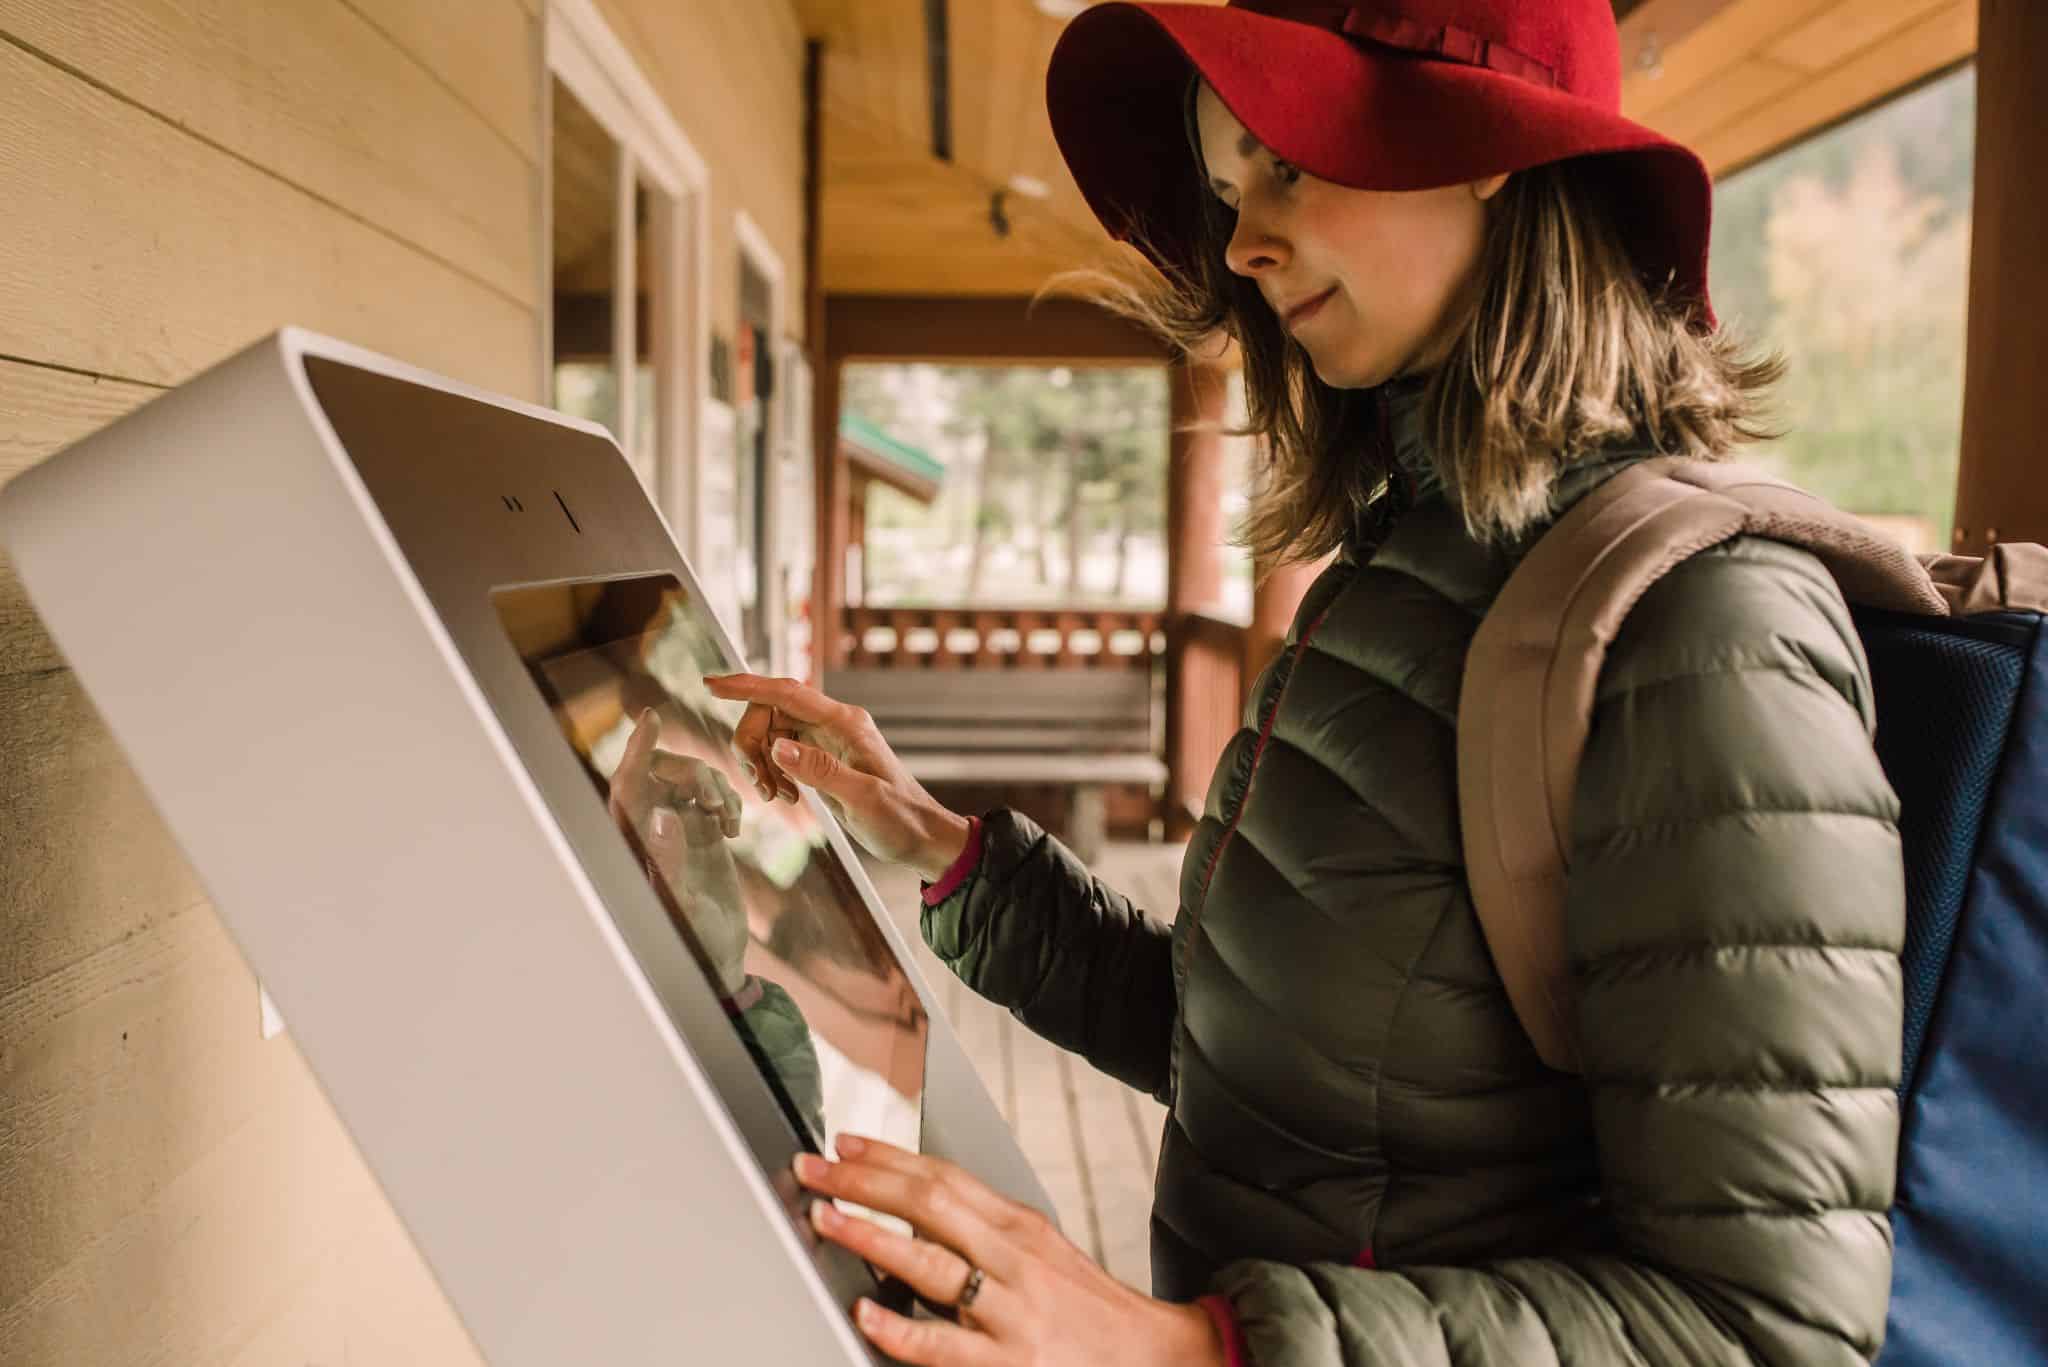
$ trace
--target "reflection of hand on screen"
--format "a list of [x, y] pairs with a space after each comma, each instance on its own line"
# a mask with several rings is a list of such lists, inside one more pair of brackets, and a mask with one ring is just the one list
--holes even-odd
[[651, 875], [665, 884], [698, 944], [715, 966], [721, 991], [732, 997], [744, 983], [743, 959], [749, 936], [737, 872], [727, 841], [740, 834], [741, 799], [722, 774], [704, 761], [657, 748], [661, 724], [651, 708], [640, 715], [611, 781], [607, 803], [613, 817], [644, 853]]

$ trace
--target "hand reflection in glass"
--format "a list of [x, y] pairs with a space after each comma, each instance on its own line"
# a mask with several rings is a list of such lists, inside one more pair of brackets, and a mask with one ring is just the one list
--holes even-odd
[[720, 991], [730, 999], [744, 986], [748, 926], [736, 867], [728, 844], [741, 830], [741, 799], [722, 773], [707, 762], [659, 749], [660, 720], [653, 708], [642, 711], [608, 787], [607, 805], [611, 815], [673, 895], [674, 905], [718, 975]]

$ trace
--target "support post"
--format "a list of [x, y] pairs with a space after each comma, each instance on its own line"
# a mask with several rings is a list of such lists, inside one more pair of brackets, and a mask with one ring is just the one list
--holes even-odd
[[844, 605], [864, 607], [870, 604], [869, 583], [870, 578], [866, 549], [866, 518], [870, 480], [863, 474], [851, 471], [847, 483], [848, 492], [845, 501], [846, 546], [841, 553], [843, 567], [847, 552], [859, 547], [859, 570], [857, 578], [842, 572], [841, 593]]
[[1244, 687], [1252, 690], [1259, 675], [1279, 652], [1306, 591], [1328, 562], [1324, 560], [1306, 564], [1295, 563], [1270, 569], [1255, 565], [1256, 586], [1253, 597], [1253, 620], [1245, 638]]
[[814, 609], [816, 615], [813, 669], [819, 673], [844, 666], [845, 551], [850, 543], [850, 473], [838, 439], [844, 359], [831, 348], [829, 333], [822, 366], [816, 372], [813, 420], [819, 526]]
[[1167, 490], [1167, 627], [1165, 742], [1168, 771], [1164, 818], [1168, 839], [1187, 836], [1217, 756], [1197, 753], [1197, 744], [1216, 730], [1200, 723], [1195, 711], [1225, 709], [1234, 715], [1238, 700], [1201, 696], [1202, 671], [1189, 668], [1188, 613], [1214, 609], [1222, 593], [1224, 438], [1228, 375], [1220, 364], [1189, 357], [1170, 367], [1171, 430]]
[[815, 37], [806, 42], [805, 62], [804, 183], [805, 343], [813, 371], [812, 420], [814, 543], [811, 673], [807, 683], [821, 685], [825, 669], [843, 664], [842, 638], [845, 472], [838, 448], [841, 364], [830, 348], [827, 327], [828, 312], [821, 266], [825, 44]]
[[2048, 83], [2041, 80], [2040, 59], [2048, 50], [2048, 7], [2036, 0], [1980, 0], [1973, 233], [1964, 409], [1953, 546], [1960, 553], [1981, 555], [2000, 540], [2048, 541], [2048, 481], [2040, 472], [2040, 377], [2048, 368], [2048, 259], [2040, 250], [2042, 224], [2048, 220], [2048, 180], [2040, 172], [2048, 162]]

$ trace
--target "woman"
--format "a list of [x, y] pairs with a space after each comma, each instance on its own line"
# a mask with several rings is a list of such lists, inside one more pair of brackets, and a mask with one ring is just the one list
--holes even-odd
[[1583, 1077], [1546, 1070], [1515, 1020], [1475, 918], [1460, 862], [1453, 731], [1465, 645], [1511, 567], [1558, 513], [1623, 466], [1656, 451], [1715, 458], [1756, 433], [1753, 411], [1776, 366], [1745, 361], [1715, 328], [1705, 282], [1709, 182], [1695, 157], [1619, 117], [1617, 37], [1607, 0], [1398, 0], [1346, 6], [1263, 0], [1228, 7], [1104, 4], [1073, 22], [1053, 58], [1048, 95], [1063, 152], [1104, 225], [1145, 248], [1172, 286], [1145, 310], [1177, 338], [1221, 326], [1241, 344], [1252, 423], [1271, 452], [1246, 530], [1255, 551], [1306, 559], [1335, 550], [1221, 766], [1187, 856], [1173, 929], [1141, 914], [1014, 812], [969, 821], [934, 804], [860, 715], [789, 682], [734, 676], [713, 690], [751, 703], [739, 732], [766, 794], [814, 784], [868, 847], [927, 876], [926, 940], [970, 984], [1046, 1036], [1171, 1105], [1156, 1181], [1153, 1300], [1117, 1285], [1039, 1220], [947, 1165], [868, 1143], [799, 1167], [810, 1188], [904, 1216], [926, 1236], [914, 1242], [815, 1205], [819, 1231], [964, 1313], [958, 1323], [912, 1322], [863, 1304], [857, 1323], [887, 1353], [916, 1364], [1101, 1363], [1825, 1363], [1867, 1360], [1881, 1341], [1888, 1294], [1904, 905], [1894, 799], [1872, 754], [1868, 671], [1834, 582], [1804, 551], [1742, 538], [1687, 560], [1642, 598], [1607, 659], [1578, 789], [1567, 916]]

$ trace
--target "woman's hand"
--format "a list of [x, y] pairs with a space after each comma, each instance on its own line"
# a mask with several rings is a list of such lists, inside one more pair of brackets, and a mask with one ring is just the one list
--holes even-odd
[[1206, 1310], [1151, 1299], [1118, 1282], [1058, 1233], [1046, 1216], [996, 1193], [954, 1164], [844, 1134], [838, 1136], [839, 1163], [801, 1154], [795, 1167], [799, 1182], [823, 1196], [834, 1197], [907, 1220], [922, 1236], [915, 1239], [838, 1210], [827, 1199], [813, 1202], [810, 1218], [818, 1233], [906, 1283], [930, 1304], [957, 1305], [974, 1269], [982, 1273], [981, 1285], [955, 1323], [906, 1319], [863, 1298], [856, 1306], [856, 1324], [884, 1353], [916, 1367], [1024, 1367], [1054, 1363], [1072, 1367], [1224, 1367], [1224, 1346]]
[[796, 800], [795, 779], [816, 789], [854, 839], [878, 858], [912, 867], [929, 881], [937, 878], [960, 856], [969, 835], [969, 821], [943, 807], [909, 774], [864, 710], [835, 701], [795, 680], [738, 674], [704, 678], [714, 696], [748, 703], [733, 739], [765, 799]]
[[727, 842], [741, 830], [741, 799], [721, 772], [700, 760], [658, 749], [660, 723], [655, 711], [642, 711], [609, 784], [608, 807], [614, 820], [645, 855], [650, 875], [666, 886], [693, 936], [713, 963], [721, 991], [730, 998], [744, 985], [748, 927], [736, 869]]

